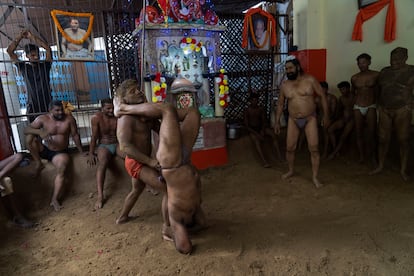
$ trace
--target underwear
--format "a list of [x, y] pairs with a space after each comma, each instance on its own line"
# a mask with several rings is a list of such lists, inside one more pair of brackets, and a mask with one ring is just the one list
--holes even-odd
[[43, 145], [44, 148], [39, 154], [41, 158], [46, 159], [51, 162], [54, 157], [55, 156], [62, 153], [67, 153], [67, 149], [60, 151], [53, 151], [49, 149], [48, 148], [47, 146]]
[[99, 147], [102, 147], [107, 149], [112, 155], [115, 155], [116, 153], [117, 144], [99, 144], [98, 148]]
[[137, 179], [139, 179], [139, 175], [141, 170], [144, 165], [134, 159], [130, 158], [127, 155], [125, 158], [125, 168], [129, 175], [134, 178]]
[[306, 125], [308, 121], [308, 117], [311, 116], [316, 116], [315, 112], [314, 114], [313, 112], [312, 114], [306, 117], [300, 118], [292, 118], [295, 122], [297, 126], [299, 129], [303, 129]]
[[362, 116], [366, 116], [366, 115], [368, 112], [369, 108], [374, 108], [374, 109], [376, 108], [376, 104], [372, 104], [368, 106], [365, 107], [359, 106], [355, 104], [354, 103], [353, 109], [355, 110], [359, 110]]

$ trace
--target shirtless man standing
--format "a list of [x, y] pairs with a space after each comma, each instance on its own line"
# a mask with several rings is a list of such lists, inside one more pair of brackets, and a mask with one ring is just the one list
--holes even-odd
[[317, 189], [322, 186], [318, 179], [318, 174], [320, 161], [320, 157], [318, 145], [318, 128], [317, 124], [315, 96], [319, 96], [323, 110], [324, 117], [323, 122], [324, 129], [329, 126], [329, 115], [326, 97], [318, 80], [312, 76], [304, 73], [298, 60], [294, 56], [290, 56], [286, 60], [285, 67], [286, 74], [288, 79], [283, 82], [281, 88], [278, 101], [278, 106], [276, 110], [275, 121], [275, 130], [276, 134], [280, 134], [280, 119], [283, 109], [285, 98], [288, 102], [288, 109], [289, 113], [286, 142], [287, 144], [286, 158], [288, 163], [289, 169], [287, 173], [282, 175], [282, 179], [286, 179], [294, 174], [294, 168], [295, 152], [300, 129], [304, 129], [308, 144], [308, 148], [311, 154], [312, 172], [313, 173], [312, 180]]
[[367, 126], [367, 144], [366, 142], [368, 156], [373, 156], [376, 144], [376, 140], [375, 136], [377, 120], [376, 101], [378, 71], [370, 70], [369, 67], [371, 63], [371, 56], [365, 53], [363, 53], [357, 57], [357, 64], [360, 70], [361, 71], [351, 77], [351, 93], [356, 96], [354, 107], [354, 116], [357, 139], [357, 144], [359, 152], [359, 162], [362, 163], [364, 159], [364, 122]]
[[[124, 158], [124, 154], [120, 151], [116, 135], [117, 123], [117, 119], [114, 115], [113, 110], [113, 104], [112, 99], [109, 98], [101, 100], [101, 110], [91, 117], [91, 121], [92, 133], [87, 162], [91, 166], [95, 165], [98, 160], [98, 164], [96, 173], [97, 189], [98, 194], [95, 209], [99, 209], [103, 207], [104, 199], [103, 189], [105, 180], [105, 173], [110, 161], [115, 154], [123, 158]], [[97, 147], [97, 142], [99, 143]]]
[[86, 31], [79, 27], [79, 20], [76, 18], [70, 18], [70, 27], [63, 30], [72, 40], [76, 40], [81, 41], [79, 40], [85, 39], [88, 48], [84, 48], [84, 43], [77, 44], [69, 41], [64, 37], [62, 37], [61, 46], [62, 53], [62, 57], [77, 58], [83, 58], [92, 57], [93, 44], [89, 37], [85, 38]]
[[[116, 221], [118, 225], [126, 222], [130, 219], [129, 214], [147, 184], [158, 191], [166, 191], [165, 184], [159, 176], [159, 165], [156, 159], [151, 157], [152, 146], [151, 141], [151, 130], [158, 130], [158, 125], [155, 120], [138, 116], [124, 115], [118, 119], [117, 131], [116, 133], [119, 143], [121, 151], [125, 154], [125, 167], [131, 178], [132, 187], [130, 192], [126, 198], [120, 215]], [[145, 94], [139, 90], [138, 84], [137, 80], [129, 79], [121, 83], [116, 92], [114, 100], [116, 99], [122, 103], [129, 104], [137, 104], [146, 102]]]
[[378, 98], [379, 124], [378, 126], [379, 148], [378, 156], [379, 158], [379, 164], [377, 168], [369, 174], [375, 174], [380, 173], [383, 169], [386, 155], [388, 151], [392, 130], [395, 129], [400, 148], [400, 162], [401, 166], [400, 173], [404, 181], [408, 180], [408, 176], [406, 171], [409, 152], [409, 137], [412, 115], [412, 108], [413, 98], [412, 94], [414, 87], [414, 66], [406, 64], [408, 57], [408, 52], [407, 48], [398, 47], [391, 51], [390, 64], [392, 65], [382, 69], [379, 75], [378, 80], [379, 89]]
[[[133, 89], [128, 89], [126, 95], [119, 94], [114, 98], [115, 115], [120, 116], [126, 114], [134, 114], [148, 118], [161, 119], [161, 123], [159, 133], [160, 138], [154, 168], [160, 169], [166, 184], [167, 193], [164, 197], [163, 202], [167, 207], [166, 211], [163, 207], [163, 214], [167, 213], [167, 217], [164, 217], [163, 235], [164, 239], [171, 239], [174, 241], [176, 248], [180, 253], [187, 254], [191, 253], [192, 249], [192, 244], [188, 232], [188, 227], [194, 225], [204, 225], [204, 215], [201, 209], [200, 177], [197, 171], [189, 162], [191, 150], [197, 136], [200, 123], [199, 116], [191, 116], [196, 113], [189, 110], [178, 110], [178, 114], [176, 109], [171, 104], [153, 104], [145, 103], [144, 96], [135, 86]], [[118, 129], [118, 137], [121, 144], [121, 137], [125, 128], [119, 124]], [[140, 94], [141, 100], [137, 101], [127, 100]], [[179, 120], [182, 116], [187, 117], [180, 125]], [[121, 123], [124, 116], [119, 119]], [[139, 105], [129, 105], [134, 103]], [[180, 114], [182, 112], [187, 114]]]
[[61, 101], [51, 101], [49, 108], [49, 113], [39, 116], [25, 129], [24, 133], [26, 136], [26, 143], [35, 162], [37, 174], [44, 168], [41, 158], [51, 161], [56, 168], [57, 172], [54, 183], [54, 189], [50, 205], [58, 212], [62, 207], [59, 201], [64, 183], [65, 179], [65, 174], [70, 158], [67, 152], [69, 141], [69, 137], [71, 136], [79, 152], [83, 152], [75, 118], [69, 114], [65, 114]]
[[[353, 108], [355, 99], [354, 95], [350, 91], [350, 83], [347, 81], [341, 81], [337, 86], [341, 93], [341, 95], [338, 101], [338, 118], [328, 129], [328, 131], [331, 143], [334, 149], [332, 153], [329, 155], [328, 160], [333, 159], [342, 147], [352, 130], [354, 126], [354, 115]], [[342, 129], [338, 145], [336, 142], [336, 132]]]
[[245, 111], [244, 116], [244, 124], [248, 131], [252, 142], [254, 143], [256, 150], [260, 157], [265, 168], [269, 168], [270, 166], [264, 155], [262, 147], [265, 141], [265, 136], [267, 135], [271, 137], [273, 142], [274, 150], [276, 151], [277, 159], [282, 160], [281, 156], [278, 141], [276, 136], [273, 130], [267, 125], [266, 118], [266, 114], [264, 108], [258, 105], [259, 95], [255, 93], [250, 93], [250, 104]]

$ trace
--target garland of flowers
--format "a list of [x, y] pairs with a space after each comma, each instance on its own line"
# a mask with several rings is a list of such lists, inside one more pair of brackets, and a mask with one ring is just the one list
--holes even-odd
[[[251, 37], [255, 46], [260, 49], [264, 47], [267, 43], [269, 36], [269, 31], [266, 32], [265, 40], [264, 40], [263, 44], [260, 44], [257, 42], [253, 27], [252, 18], [253, 17], [249, 17], [249, 26]], [[271, 26], [270, 27], [270, 23], [268, 20], [268, 25], [267, 29], [270, 30]]]
[[187, 52], [190, 53], [194, 51], [196, 52], [200, 52], [201, 49], [203, 45], [204, 44], [200, 41], [197, 43], [196, 39], [188, 37], [185, 37], [181, 39], [180, 46], [183, 50], [183, 52]]
[[229, 92], [228, 80], [228, 76], [226, 74], [225, 76], [225, 71], [224, 69], [220, 69], [219, 77], [217, 78], [216, 82], [218, 83], [219, 87], [219, 105], [224, 108], [226, 108], [228, 105], [230, 101]]
[[164, 77], [161, 77], [161, 73], [159, 72], [157, 72], [154, 81], [158, 84], [155, 84], [152, 88], [153, 93], [152, 96], [152, 102], [155, 103], [159, 103], [164, 101], [166, 97], [166, 90], [167, 86], [166, 81]]
[[[89, 39], [88, 38], [91, 34], [93, 26], [93, 23], [94, 17], [92, 13], [76, 13], [57, 10], [52, 10], [51, 13], [52, 18], [57, 28], [61, 34], [65, 39], [71, 43], [78, 44], [83, 44], [85, 40]], [[77, 40], [73, 39], [65, 32], [57, 18], [58, 13], [60, 15], [64, 15], [72, 17], [88, 17], [90, 18], [88, 28], [85, 34], [81, 39]]]

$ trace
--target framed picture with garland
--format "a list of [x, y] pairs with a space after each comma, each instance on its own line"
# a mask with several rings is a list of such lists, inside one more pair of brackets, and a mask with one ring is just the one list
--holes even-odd
[[58, 53], [59, 60], [94, 60], [94, 50], [92, 29], [93, 27], [93, 22], [94, 16], [90, 13], [76, 13], [54, 10], [51, 13], [54, 22]]
[[242, 46], [247, 52], [262, 53], [266, 53], [272, 51], [273, 47], [275, 47], [277, 43], [276, 36], [276, 22], [274, 17], [269, 13], [265, 11], [260, 8], [252, 8], [247, 11], [244, 20], [243, 25], [242, 42]]
[[258, 51], [270, 51], [270, 36], [271, 30], [268, 30], [268, 21], [267, 17], [265, 17], [259, 14], [256, 14], [251, 17], [250, 31], [248, 37], [248, 46], [247, 50]]

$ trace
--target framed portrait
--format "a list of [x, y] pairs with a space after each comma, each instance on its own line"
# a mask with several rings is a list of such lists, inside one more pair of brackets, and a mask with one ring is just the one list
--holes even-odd
[[76, 13], [54, 10], [51, 13], [54, 23], [56, 39], [57, 43], [58, 55], [59, 60], [94, 60], [94, 50], [92, 29], [93, 25], [93, 15], [90, 13]]
[[367, 6], [375, 3], [379, 1], [380, 0], [358, 0], [358, 8], [361, 9]]
[[247, 52], [254, 52], [254, 54], [264, 53], [268, 53], [272, 51], [274, 46], [276, 46], [277, 42], [276, 37], [276, 22], [274, 17], [269, 13], [265, 11], [260, 8], [250, 8], [247, 12], [244, 18], [243, 26], [242, 41], [242, 48], [245, 48]]

